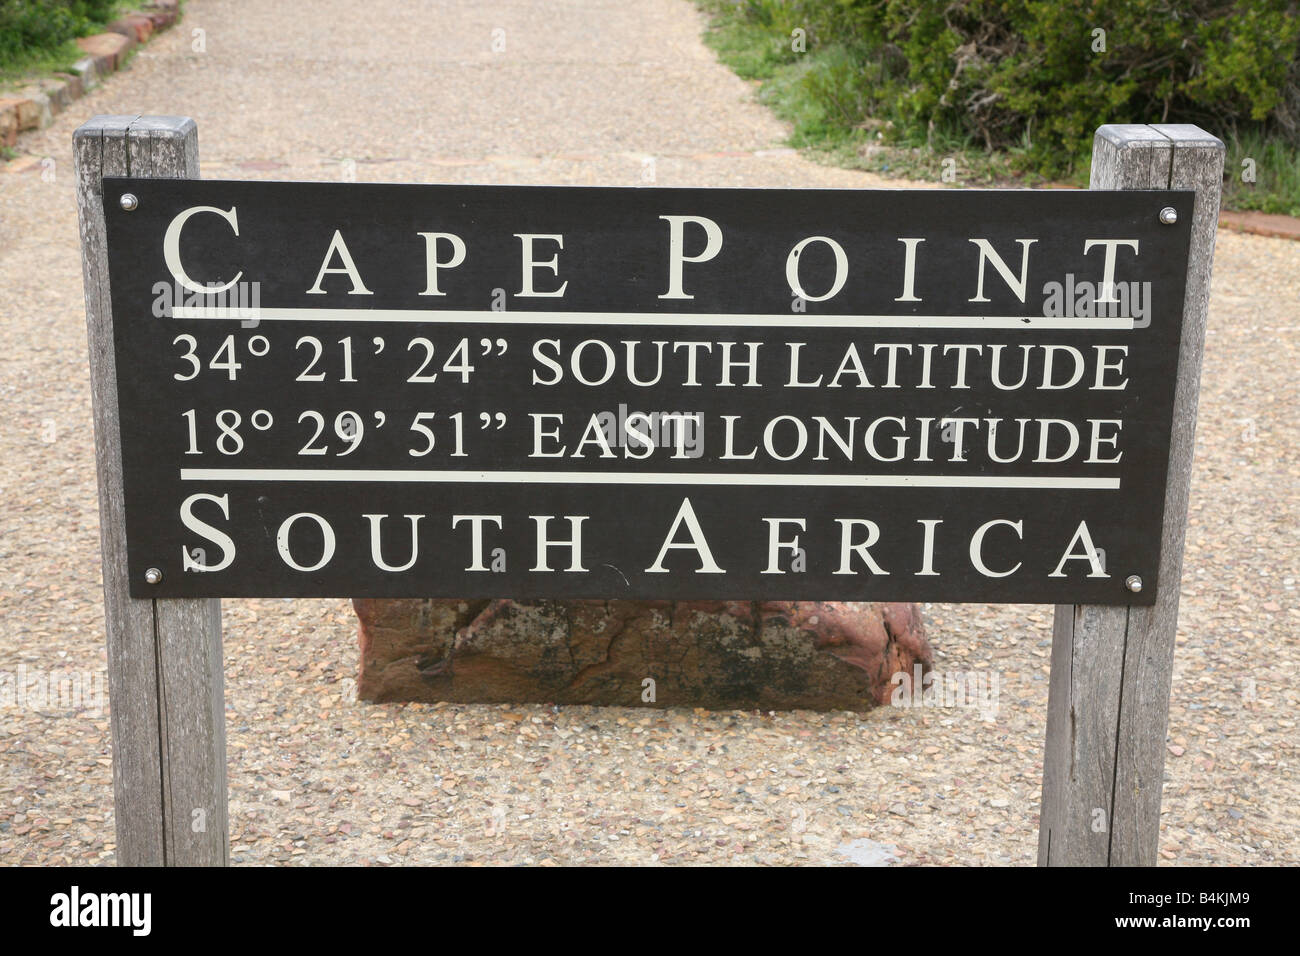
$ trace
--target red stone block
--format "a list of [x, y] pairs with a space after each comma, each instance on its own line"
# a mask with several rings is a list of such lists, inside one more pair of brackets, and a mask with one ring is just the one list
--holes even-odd
[[154, 9], [150, 8], [146, 14], [150, 20], [155, 33], [170, 27], [176, 22], [177, 14], [174, 9]]
[[0, 145], [13, 147], [16, 143], [19, 130], [18, 111], [19, 100], [12, 98], [0, 98]]
[[82, 97], [86, 91], [83, 79], [80, 75], [64, 73], [55, 73], [54, 76], [63, 84], [62, 107], [66, 108], [72, 102]]
[[35, 87], [20, 92], [20, 97], [16, 100], [17, 104], [16, 110], [19, 130], [23, 131], [37, 129], [48, 124], [50, 113], [48, 97], [44, 97]]
[[918, 606], [912, 604], [716, 601], [559, 601], [358, 599], [353, 602], [360, 621], [361, 663], [357, 695], [371, 701], [537, 702], [633, 706], [643, 705], [759, 709], [867, 710], [890, 701], [896, 675], [928, 670], [933, 660]]
[[127, 37], [138, 43], [143, 43], [147, 41], [153, 32], [153, 24], [150, 18], [143, 14], [131, 13], [109, 24], [106, 29], [110, 32], [119, 34]]
[[134, 39], [119, 33], [105, 33], [77, 39], [76, 43], [79, 48], [93, 58], [99, 66], [101, 74], [115, 70], [121, 65], [127, 52], [134, 44]]
[[1220, 225], [1235, 230], [1264, 236], [1294, 240], [1300, 240], [1300, 219], [1280, 214], [1269, 214], [1252, 211], [1243, 212], [1223, 211], [1220, 215]]

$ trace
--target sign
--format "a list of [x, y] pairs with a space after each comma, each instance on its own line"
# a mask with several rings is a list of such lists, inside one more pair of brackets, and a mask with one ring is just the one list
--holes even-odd
[[1142, 604], [1154, 601], [1193, 196], [1190, 192], [683, 189], [325, 184], [107, 178], [104, 185], [132, 596], [344, 596], [882, 600]]

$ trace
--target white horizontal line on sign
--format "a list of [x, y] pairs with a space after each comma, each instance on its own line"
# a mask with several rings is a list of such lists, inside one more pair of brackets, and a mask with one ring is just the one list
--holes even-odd
[[947, 487], [1029, 489], [1115, 490], [1121, 486], [1118, 478], [1090, 477], [964, 476], [923, 475], [810, 475], [699, 473], [605, 473], [583, 472], [416, 470], [394, 469], [333, 469], [185, 468], [180, 472], [182, 481], [379, 482], [473, 482], [515, 484], [661, 484], [680, 485], [870, 487]]
[[177, 305], [172, 312], [174, 319], [199, 319], [265, 321], [401, 322], [447, 324], [501, 324], [614, 325], [840, 328], [1023, 329], [1074, 331], [1131, 331], [1134, 326], [1133, 318], [1083, 318], [1032, 316], [950, 316], [758, 314], [705, 313], [554, 312], [518, 312], [481, 310], [366, 309], [362, 308], [225, 308]]

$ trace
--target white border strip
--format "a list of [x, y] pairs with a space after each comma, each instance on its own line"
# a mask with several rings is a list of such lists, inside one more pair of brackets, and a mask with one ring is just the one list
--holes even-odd
[[372, 482], [413, 483], [452, 483], [638, 485], [650, 484], [726, 486], [956, 488], [1112, 490], [1120, 489], [1119, 478], [1092, 477], [958, 476], [928, 475], [817, 475], [698, 473], [604, 473], [528, 471], [479, 471], [381, 469], [377, 470], [345, 469], [185, 468], [180, 470], [181, 481]]
[[1132, 331], [1134, 318], [1081, 318], [1033, 316], [951, 316], [743, 314], [721, 313], [659, 313], [540, 311], [518, 312], [483, 310], [360, 309], [344, 308], [276, 308], [175, 306], [171, 317], [182, 320], [299, 321], [356, 322], [398, 322], [444, 324], [514, 324], [615, 326], [850, 328], [1022, 329], [1042, 331]]

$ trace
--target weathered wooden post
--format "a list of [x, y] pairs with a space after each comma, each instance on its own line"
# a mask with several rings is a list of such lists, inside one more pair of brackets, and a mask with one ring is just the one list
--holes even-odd
[[1224, 159], [1223, 142], [1193, 125], [1109, 125], [1100, 127], [1095, 137], [1090, 186], [1095, 189], [1162, 189], [1196, 191], [1164, 508], [1159, 591], [1154, 606], [1057, 605], [1055, 615], [1039, 841], [1039, 865], [1154, 865], [1157, 860], [1161, 794], [1172, 669], [1199, 386]]
[[229, 858], [220, 608], [218, 599], [134, 599], [129, 597], [122, 464], [119, 441], [118, 386], [101, 177], [199, 178], [197, 127], [188, 117], [97, 116], [74, 132], [74, 142], [97, 461], [112, 733], [118, 862], [124, 865], [225, 865]]

